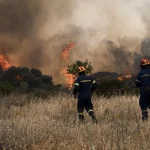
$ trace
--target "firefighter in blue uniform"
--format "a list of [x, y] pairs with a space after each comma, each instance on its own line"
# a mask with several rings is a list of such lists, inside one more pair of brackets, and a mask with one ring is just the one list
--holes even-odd
[[148, 60], [144, 58], [145, 59], [142, 59], [140, 64], [141, 70], [137, 76], [136, 81], [135, 80], [136, 87], [140, 88], [140, 100], [139, 102], [142, 114], [142, 119], [143, 121], [148, 120], [148, 109], [150, 106], [150, 64]]
[[74, 89], [73, 93], [75, 98], [77, 98], [77, 93], [79, 93], [78, 96], [78, 100], [77, 104], [78, 114], [79, 119], [81, 122], [84, 121], [84, 114], [83, 116], [84, 109], [86, 110], [91, 117], [94, 123], [97, 123], [97, 120], [94, 113], [93, 109], [93, 105], [91, 101], [91, 95], [94, 89], [95, 90], [97, 86], [97, 85], [95, 80], [91, 77], [86, 75], [85, 72], [85, 68], [82, 66], [80, 66], [79, 68], [78, 66], [79, 76], [77, 79], [74, 84]]

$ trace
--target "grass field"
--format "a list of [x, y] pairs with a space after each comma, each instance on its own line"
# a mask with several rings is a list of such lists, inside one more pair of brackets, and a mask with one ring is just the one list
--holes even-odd
[[35, 98], [29, 99], [26, 95], [18, 96], [13, 95], [6, 97], [0, 97], [0, 149], [9, 150], [9, 149], [16, 150], [84, 150], [146, 150], [150, 149], [150, 121], [142, 123], [141, 118], [141, 113], [138, 104], [138, 97], [121, 96], [115, 97], [108, 99], [102, 97], [98, 98], [94, 97], [93, 101], [95, 113], [98, 119], [98, 124], [93, 124], [90, 118], [85, 111], [85, 116], [86, 120], [85, 124], [79, 124], [76, 111], [76, 100], [65, 95], [58, 95], [60, 96], [49, 98], [45, 100]]

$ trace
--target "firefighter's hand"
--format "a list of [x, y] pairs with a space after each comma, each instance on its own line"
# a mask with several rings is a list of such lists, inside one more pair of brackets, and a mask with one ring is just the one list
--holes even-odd
[[74, 98], [76, 99], [77, 98], [77, 94], [74, 94]]

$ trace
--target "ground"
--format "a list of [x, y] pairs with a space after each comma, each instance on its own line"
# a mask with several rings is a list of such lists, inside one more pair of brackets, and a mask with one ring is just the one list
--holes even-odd
[[60, 94], [60, 95], [47, 98], [45, 101], [39, 98], [30, 98], [26, 95], [13, 95], [5, 97], [0, 97], [0, 149], [9, 150], [9, 149], [16, 150], [28, 149], [29, 150], [118, 150], [146, 150], [150, 149], [150, 121], [142, 123], [141, 117], [141, 113], [138, 104], [138, 97], [134, 96], [122, 96], [112, 97], [108, 99], [103, 97], [99, 98], [97, 97], [93, 97], [94, 110], [98, 119], [98, 124], [93, 124], [90, 118], [85, 111], [85, 114], [84, 112], [86, 120], [85, 124], [79, 124], [76, 111], [76, 100], [72, 97], [65, 95]]

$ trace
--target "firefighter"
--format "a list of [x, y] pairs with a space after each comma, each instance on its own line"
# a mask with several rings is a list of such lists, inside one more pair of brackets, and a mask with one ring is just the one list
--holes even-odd
[[85, 68], [83, 66], [79, 66], [81, 67], [78, 67], [79, 76], [75, 82], [74, 84], [74, 88], [73, 93], [75, 98], [77, 98], [77, 92], [78, 94], [78, 100], [77, 104], [78, 114], [79, 119], [82, 123], [84, 120], [84, 114], [83, 116], [84, 109], [86, 110], [91, 117], [94, 123], [97, 123], [97, 120], [94, 113], [93, 109], [93, 105], [91, 101], [91, 97], [93, 90], [95, 90], [97, 87], [96, 81], [91, 77], [86, 75], [85, 72]]
[[136, 81], [135, 80], [136, 87], [140, 88], [140, 97], [139, 104], [141, 109], [142, 115], [142, 119], [143, 121], [148, 120], [148, 109], [150, 106], [150, 65], [149, 60], [148, 60], [144, 58], [145, 59], [142, 59], [140, 64], [141, 70], [137, 76]]

